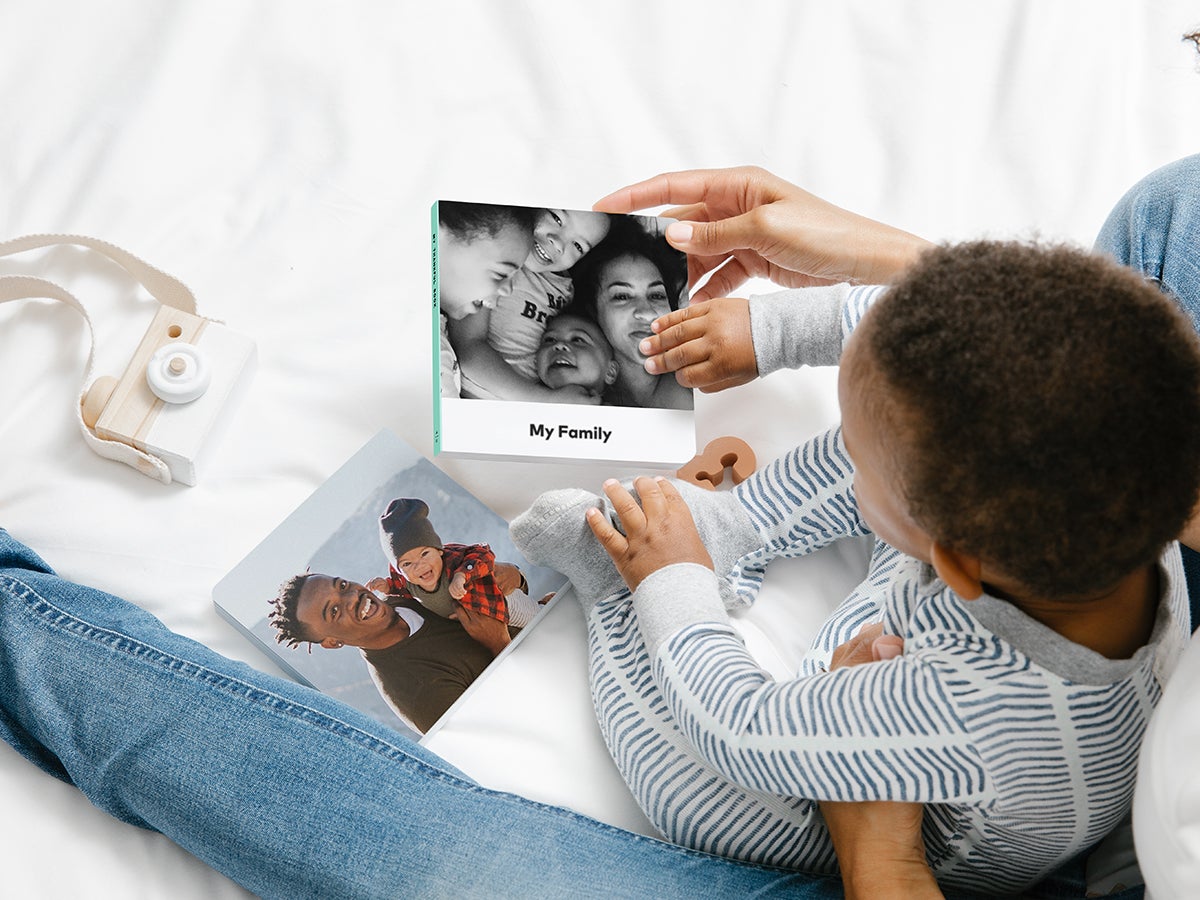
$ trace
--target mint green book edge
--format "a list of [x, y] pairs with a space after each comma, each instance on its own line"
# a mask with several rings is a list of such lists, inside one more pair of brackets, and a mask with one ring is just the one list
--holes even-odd
[[441, 451], [441, 388], [440, 383], [441, 369], [440, 294], [438, 244], [438, 201], [434, 201], [431, 208], [431, 252], [432, 274], [433, 370], [432, 384], [433, 388], [433, 451], [435, 455]]

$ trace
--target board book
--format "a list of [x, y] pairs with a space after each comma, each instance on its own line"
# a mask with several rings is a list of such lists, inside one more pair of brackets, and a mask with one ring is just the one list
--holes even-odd
[[677, 468], [695, 454], [694, 396], [671, 375], [646, 374], [638, 344], [651, 334], [650, 322], [687, 302], [687, 260], [663, 238], [668, 218], [442, 200], [432, 207], [434, 452], [473, 456], [616, 462]]
[[[488, 670], [501, 663], [544, 612], [566, 580], [555, 571], [530, 565], [509, 540], [507, 522], [391, 432], [381, 431], [338, 470], [213, 588], [216, 610], [293, 678], [324, 692], [417, 739], [428, 737]], [[465, 604], [500, 582], [504, 570], [511, 582], [524, 578], [520, 587], [503, 598], [504, 614], [523, 628], [510, 627], [511, 642], [494, 658], [454, 620], [431, 610], [447, 611], [446, 587], [454, 569], [474, 591], [460, 602]], [[398, 569], [394, 551], [409, 544], [419, 549], [441, 543], [441, 602], [419, 590], [424, 571], [410, 568], [402, 552]], [[361, 649], [354, 642], [377, 644], [380, 627], [391, 637], [407, 628], [407, 637], [383, 651]], [[284, 582], [302, 582], [299, 606], [280, 608]], [[482, 574], [489, 556], [495, 561], [491, 576]], [[367, 589], [374, 579], [389, 579], [388, 584]]]

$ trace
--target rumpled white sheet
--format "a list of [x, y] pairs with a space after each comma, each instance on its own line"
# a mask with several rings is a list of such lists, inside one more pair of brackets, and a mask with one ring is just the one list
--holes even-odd
[[[210, 587], [381, 426], [431, 452], [428, 207], [436, 197], [584, 207], [613, 188], [667, 169], [758, 163], [840, 204], [938, 239], [1017, 235], [1090, 243], [1109, 206], [1144, 172], [1200, 148], [1200, 72], [1179, 34], [1200, 24], [1200, 9], [1182, 0], [1064, 0], [1051, 4], [925, 0], [609, 2], [300, 2], [11, 0], [0, 4], [0, 84], [4, 85], [5, 138], [0, 141], [1, 238], [38, 231], [85, 232], [122, 245], [188, 282], [205, 312], [258, 339], [261, 365], [252, 390], [212, 468], [196, 488], [164, 487], [87, 451], [71, 419], [88, 340], [77, 314], [37, 300], [0, 307], [0, 522], [67, 576], [127, 596], [215, 649], [268, 669], [271, 665], [212, 611]], [[646, 827], [611, 768], [590, 717], [579, 612], [563, 603], [435, 739], [434, 747], [481, 779], [640, 829]], [[15, 897], [237, 898], [245, 893], [162, 838], [112, 821], [5, 747], [0, 749], [0, 893]], [[698, 442], [736, 433], [766, 460], [836, 419], [831, 372], [796, 372], [699, 402]], [[853, 547], [775, 569], [745, 631], [768, 665], [785, 672], [812, 626], [862, 565]], [[106, 266], [71, 250], [0, 262], [0, 270], [52, 275], [83, 296], [98, 321], [98, 371], [119, 373], [150, 317], [150, 306]], [[508, 518], [543, 489], [570, 484], [591, 487], [622, 468], [442, 460], [437, 462]], [[480, 758], [523, 760], [489, 772]]]

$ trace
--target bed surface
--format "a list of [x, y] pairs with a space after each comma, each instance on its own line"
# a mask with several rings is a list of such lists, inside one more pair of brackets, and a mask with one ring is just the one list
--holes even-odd
[[[182, 633], [269, 671], [272, 664], [213, 611], [211, 587], [382, 426], [431, 455], [428, 209], [437, 197], [584, 208], [614, 188], [668, 169], [757, 163], [845, 207], [938, 239], [1021, 236], [1090, 243], [1111, 204], [1145, 172], [1200, 148], [1200, 70], [1181, 33], [1200, 25], [1200, 10], [1185, 1], [1069, 0], [1052, 4], [997, 2], [617, 2], [579, 7], [547, 2], [196, 2], [49, 2], [0, 5], [0, 73], [8, 124], [0, 149], [1, 239], [34, 232], [88, 233], [125, 247], [188, 283], [205, 313], [256, 339], [260, 366], [250, 391], [198, 487], [164, 486], [89, 452], [73, 423], [89, 336], [77, 313], [45, 300], [0, 305], [0, 522], [64, 575], [137, 601]], [[606, 756], [590, 713], [580, 612], [564, 601], [468, 699], [429, 744], [485, 784], [564, 804], [627, 828], [647, 829]], [[7, 897], [236, 898], [245, 892], [160, 837], [107, 819], [80, 796], [0, 746], [0, 856]], [[833, 372], [806, 370], [698, 401], [697, 443], [738, 434], [766, 461], [836, 420]], [[814, 625], [862, 569], [862, 547], [852, 545], [771, 569], [762, 601], [741, 623], [747, 638], [771, 670], [785, 674]], [[121, 371], [154, 310], [112, 267], [70, 248], [0, 261], [0, 270], [50, 276], [83, 297], [97, 322], [97, 373]], [[436, 463], [508, 519], [544, 489], [636, 474], [619, 466], [438, 459]], [[522, 763], [491, 771], [476, 760], [499, 755]]]

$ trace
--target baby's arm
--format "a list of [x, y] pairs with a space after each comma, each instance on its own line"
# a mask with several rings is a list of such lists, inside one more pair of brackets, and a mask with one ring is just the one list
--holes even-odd
[[[708, 557], [683, 500], [668, 481], [636, 480], [641, 507], [624, 488], [610, 482], [605, 487], [626, 532], [622, 535], [599, 513], [588, 513], [588, 523], [628, 583], [656, 680], [683, 734], [708, 763], [733, 781], [753, 790], [814, 799], [939, 801], [980, 799], [991, 790], [987, 775], [968, 735], [928, 667], [903, 659], [780, 683], [773, 681], [750, 656], [726, 615]], [[946, 777], [928, 777], [931, 770]]]
[[486, 543], [466, 546], [462, 560], [450, 575], [449, 592], [454, 599], [461, 600], [465, 594], [469, 584], [493, 576], [495, 564], [495, 554]]
[[389, 595], [410, 596], [405, 579], [394, 566], [389, 565], [389, 574], [385, 577], [376, 577], [371, 579], [366, 586], [369, 590]]
[[655, 375], [674, 371], [680, 384], [711, 392], [739, 385], [782, 368], [838, 364], [844, 342], [870, 306], [885, 291], [883, 286], [852, 287], [846, 283], [825, 287], [795, 289], [750, 298], [722, 298], [691, 305], [659, 318], [651, 326], [656, 333], [642, 342], [641, 349], [648, 357], [644, 366]]
[[449, 322], [449, 336], [457, 354], [462, 380], [462, 395], [489, 399], [568, 403], [588, 403], [590, 398], [584, 388], [572, 385], [555, 390], [525, 377], [511, 367], [499, 352], [490, 345], [487, 339], [490, 321], [490, 310], [484, 308], [461, 319]]

